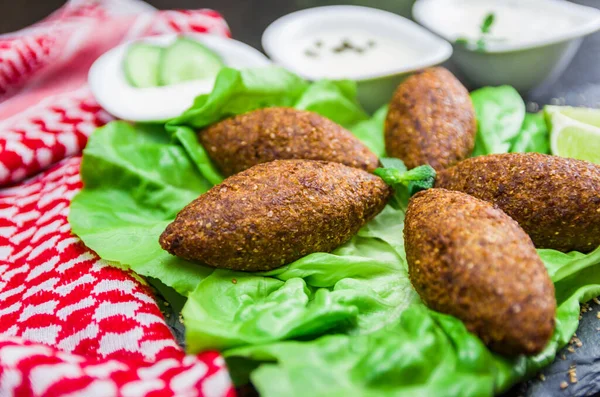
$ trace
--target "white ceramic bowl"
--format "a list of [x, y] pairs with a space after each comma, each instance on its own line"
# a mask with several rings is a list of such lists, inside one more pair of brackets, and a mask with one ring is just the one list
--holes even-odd
[[[350, 78], [358, 82], [358, 94], [360, 102], [369, 111], [373, 111], [389, 101], [394, 90], [401, 80], [416, 70], [442, 63], [450, 57], [452, 49], [450, 44], [442, 40], [408, 19], [392, 13], [372, 8], [356, 6], [327, 6], [303, 10], [289, 14], [273, 22], [264, 32], [262, 38], [262, 45], [265, 51], [274, 62], [309, 80]], [[331, 70], [321, 70], [305, 67], [291, 51], [302, 51], [301, 44], [305, 38], [318, 32], [330, 33], [338, 31], [343, 32], [349, 29], [374, 35], [412, 48], [420, 53], [420, 57], [404, 60], [400, 58], [386, 65], [374, 64], [373, 71], [355, 72], [350, 75], [338, 74]]]
[[[132, 87], [127, 81], [123, 69], [123, 60], [128, 47], [133, 42], [128, 42], [112, 49], [97, 59], [90, 69], [88, 80], [91, 91], [98, 102], [106, 111], [119, 118], [132, 121], [162, 121], [178, 116], [191, 106], [198, 95], [210, 93], [215, 82], [215, 78], [184, 82], [167, 86], [143, 88]], [[202, 43], [220, 55], [226, 65], [238, 69], [242, 68], [259, 67], [269, 65], [270, 61], [259, 51], [239, 41], [214, 35], [200, 34], [185, 34], [189, 37]], [[177, 34], [168, 34], [141, 39], [141, 41], [163, 46], [169, 45], [177, 38]]]
[[[505, 84], [511, 85], [522, 93], [527, 93], [537, 88], [541, 90], [555, 81], [564, 71], [573, 58], [585, 36], [600, 29], [600, 10], [561, 0], [518, 0], [522, 6], [532, 7], [539, 13], [555, 13], [573, 18], [579, 22], [565, 31], [555, 32], [550, 29], [542, 36], [523, 37], [519, 42], [496, 42], [481, 52], [455, 44], [452, 61], [464, 74], [466, 79], [476, 87], [489, 85], [493, 86]], [[508, 0], [418, 0], [413, 7], [413, 17], [419, 23], [449, 41], [454, 42], [458, 37], [440, 27], [439, 18], [447, 18], [448, 10], [463, 6], [466, 3], [473, 2], [479, 5], [496, 3]]]

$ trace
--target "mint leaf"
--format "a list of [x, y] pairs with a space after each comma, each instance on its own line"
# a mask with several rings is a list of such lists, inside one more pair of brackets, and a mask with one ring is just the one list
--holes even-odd
[[487, 37], [490, 32], [491, 28], [495, 21], [495, 13], [488, 13], [485, 17], [480, 26], [480, 34], [477, 40], [464, 37], [459, 37], [454, 41], [455, 45], [464, 46], [462, 47], [473, 49], [478, 52], [485, 52], [486, 48], [487, 41]]
[[427, 165], [421, 165], [406, 172], [403, 176], [403, 180], [408, 181], [427, 181], [431, 183], [434, 181], [436, 174], [435, 170], [431, 166]]
[[410, 197], [419, 191], [428, 189], [433, 187], [435, 182], [436, 172], [431, 166], [427, 165], [423, 165], [413, 169], [409, 171], [405, 174], [405, 180], [409, 180], [408, 189]]
[[389, 185], [394, 189], [395, 193], [391, 203], [394, 208], [405, 208], [409, 198], [419, 191], [428, 189], [433, 187], [435, 180], [436, 172], [430, 165], [424, 165], [408, 170], [404, 164], [400, 159], [392, 158], [381, 158], [381, 162], [384, 168], [378, 168], [373, 172], [380, 177]]
[[488, 34], [495, 20], [495, 15], [494, 13], [490, 13], [486, 15], [486, 16], [480, 27], [482, 35], [483, 34]]
[[403, 161], [397, 158], [387, 157], [385, 157], [380, 159], [380, 161], [384, 168], [392, 168], [403, 172], [407, 171], [407, 167], [405, 165]]

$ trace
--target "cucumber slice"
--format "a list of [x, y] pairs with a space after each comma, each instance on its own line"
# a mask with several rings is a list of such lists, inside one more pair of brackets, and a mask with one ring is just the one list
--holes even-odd
[[163, 51], [162, 47], [157, 46], [145, 43], [137, 43], [131, 45], [128, 49], [124, 61], [124, 68], [126, 77], [128, 81], [132, 86], [141, 88], [148, 87], [152, 87], [160, 85], [159, 72], [159, 65]]
[[200, 43], [192, 39], [180, 37], [170, 46], [165, 49], [160, 62], [159, 71], [159, 80], [162, 85], [168, 85], [191, 80], [195, 80], [213, 77], [217, 75], [220, 69], [224, 67], [222, 59], [214, 52]]

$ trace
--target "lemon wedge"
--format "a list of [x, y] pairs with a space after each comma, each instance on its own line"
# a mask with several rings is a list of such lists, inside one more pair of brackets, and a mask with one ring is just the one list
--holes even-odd
[[544, 110], [550, 127], [550, 144], [552, 153], [555, 155], [589, 161], [600, 165], [600, 109], [581, 108], [554, 106], [546, 106]]

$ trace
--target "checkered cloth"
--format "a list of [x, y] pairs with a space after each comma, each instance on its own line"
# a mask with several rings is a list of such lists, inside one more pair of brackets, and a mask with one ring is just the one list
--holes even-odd
[[0, 396], [198, 396], [234, 396], [234, 391], [222, 357], [217, 352], [205, 352], [196, 356], [186, 355], [176, 343], [145, 281], [133, 274], [110, 266], [72, 234], [67, 219], [70, 200], [81, 187], [79, 171], [81, 151], [91, 133], [112, 118], [95, 103], [86, 84], [87, 71], [97, 57], [122, 41], [146, 35], [176, 32], [201, 32], [229, 36], [228, 27], [220, 15], [212, 10], [180, 11], [158, 11], [138, 0], [73, 0], [40, 23], [15, 33], [0, 36]]

